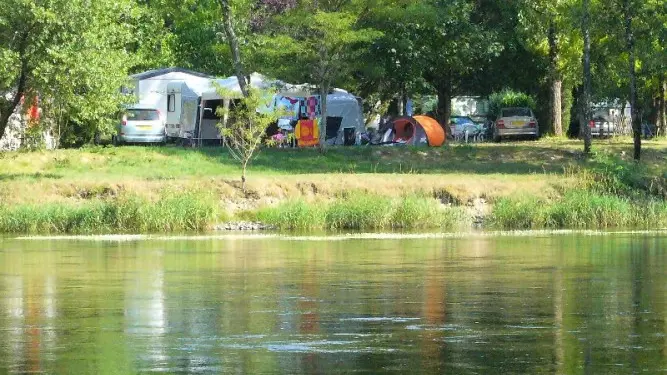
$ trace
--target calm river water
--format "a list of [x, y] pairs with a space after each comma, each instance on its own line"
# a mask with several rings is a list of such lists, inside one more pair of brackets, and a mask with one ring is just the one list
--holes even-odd
[[600, 236], [571, 235], [520, 237], [484, 237], [465, 239], [339, 240], [236, 239], [162, 240], [115, 242], [68, 240], [0, 240], [0, 373], [125, 374], [149, 372], [180, 373], [314, 374], [335, 373], [512, 374], [667, 374], [667, 236], [656, 234]]

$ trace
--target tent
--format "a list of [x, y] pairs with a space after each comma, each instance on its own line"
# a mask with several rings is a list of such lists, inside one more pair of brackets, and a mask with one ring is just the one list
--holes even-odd
[[426, 145], [434, 147], [438, 147], [443, 145], [445, 141], [445, 132], [441, 125], [434, 119], [427, 116], [419, 115], [411, 117], [401, 117], [396, 119], [391, 122], [391, 126], [385, 132], [382, 141], [384, 143], [404, 143], [410, 145]]

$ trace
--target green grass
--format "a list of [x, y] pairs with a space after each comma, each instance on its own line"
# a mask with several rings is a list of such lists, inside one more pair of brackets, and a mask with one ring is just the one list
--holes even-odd
[[[120, 232], [163, 232], [202, 229], [222, 219], [215, 216], [222, 200], [233, 209], [261, 206], [248, 216], [287, 229], [406, 229], [457, 228], [470, 218], [460, 207], [446, 208], [430, 197], [438, 195], [462, 206], [481, 196], [494, 205], [491, 220], [496, 227], [511, 229], [552, 228], [658, 227], [662, 225], [667, 197], [667, 140], [644, 142], [642, 163], [631, 162], [631, 139], [594, 140], [594, 155], [583, 157], [581, 141], [547, 139], [536, 142], [504, 142], [500, 144], [450, 145], [438, 148], [388, 147], [335, 147], [322, 154], [316, 149], [264, 149], [250, 166], [247, 193], [240, 190], [238, 166], [223, 148], [142, 147], [85, 147], [81, 149], [0, 153], [0, 232], [47, 233]], [[211, 197], [182, 195], [174, 191], [207, 191]], [[261, 208], [262, 202], [282, 201], [277, 207]]]
[[[263, 150], [253, 162], [250, 169], [251, 174], [267, 175], [347, 173], [494, 174], [517, 175], [539, 173], [562, 173], [568, 167], [575, 165], [593, 167], [596, 163], [577, 158], [583, 146], [579, 141], [551, 139], [537, 142], [505, 142], [500, 144], [454, 145], [437, 148], [390, 147], [333, 147], [324, 155], [314, 149], [279, 149], [271, 148]], [[33, 178], [38, 179], [65, 179], [95, 176], [150, 179], [155, 180], [191, 177], [225, 176], [238, 178], [239, 170], [238, 165], [222, 147], [200, 148], [125, 146], [121, 147], [89, 147], [78, 149], [8, 153], [0, 153], [0, 162], [3, 166], [0, 176], [0, 180]], [[595, 140], [593, 151], [617, 154], [631, 151], [631, 142], [627, 139], [615, 140]], [[644, 158], [648, 164], [665, 161], [667, 157], [665, 153], [666, 141], [647, 141], [644, 146]]]
[[501, 199], [494, 205], [491, 222], [495, 228], [510, 230], [545, 229], [598, 229], [621, 228], [667, 228], [667, 204], [664, 200], [647, 199], [637, 200], [626, 197], [610, 195], [588, 190], [578, 189], [569, 191], [564, 196], [547, 200], [530, 197]]
[[413, 196], [409, 197], [393, 198], [357, 192], [336, 199], [330, 202], [306, 202], [302, 200], [291, 200], [274, 207], [265, 207], [247, 215], [253, 218], [281, 229], [296, 230], [322, 229], [335, 230], [376, 230], [399, 229], [431, 229], [454, 230], [469, 228], [470, 224], [470, 217], [460, 208], [440, 207], [438, 202], [433, 199]]
[[183, 231], [202, 231], [208, 228], [209, 224], [217, 218], [216, 203], [204, 195], [191, 193], [176, 194], [167, 193], [155, 202], [150, 202], [137, 196], [129, 195], [106, 200], [95, 200], [76, 205], [57, 203], [38, 205], [18, 205], [7, 207], [0, 206], [0, 233], [48, 234], [73, 233], [79, 234], [100, 233], [172, 232]]
[[323, 228], [325, 221], [325, 211], [321, 205], [309, 204], [302, 200], [288, 200], [275, 207], [266, 207], [253, 212], [245, 213], [245, 218], [259, 221], [276, 227], [280, 229], [308, 229]]

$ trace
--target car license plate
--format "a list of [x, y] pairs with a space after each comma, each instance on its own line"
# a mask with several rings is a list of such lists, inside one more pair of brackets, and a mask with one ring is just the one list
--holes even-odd
[[149, 130], [153, 127], [150, 125], [137, 125], [137, 128], [143, 130]]
[[511, 124], [512, 127], [516, 127], [523, 126], [526, 124], [524, 121], [512, 121]]

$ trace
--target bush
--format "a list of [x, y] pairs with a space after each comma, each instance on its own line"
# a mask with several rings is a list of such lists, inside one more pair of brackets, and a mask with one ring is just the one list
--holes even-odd
[[536, 103], [534, 98], [527, 94], [509, 89], [505, 89], [501, 91], [494, 93], [489, 96], [489, 116], [494, 119], [499, 115], [501, 108], [514, 107], [526, 107], [530, 108], [534, 111], [536, 107]]

